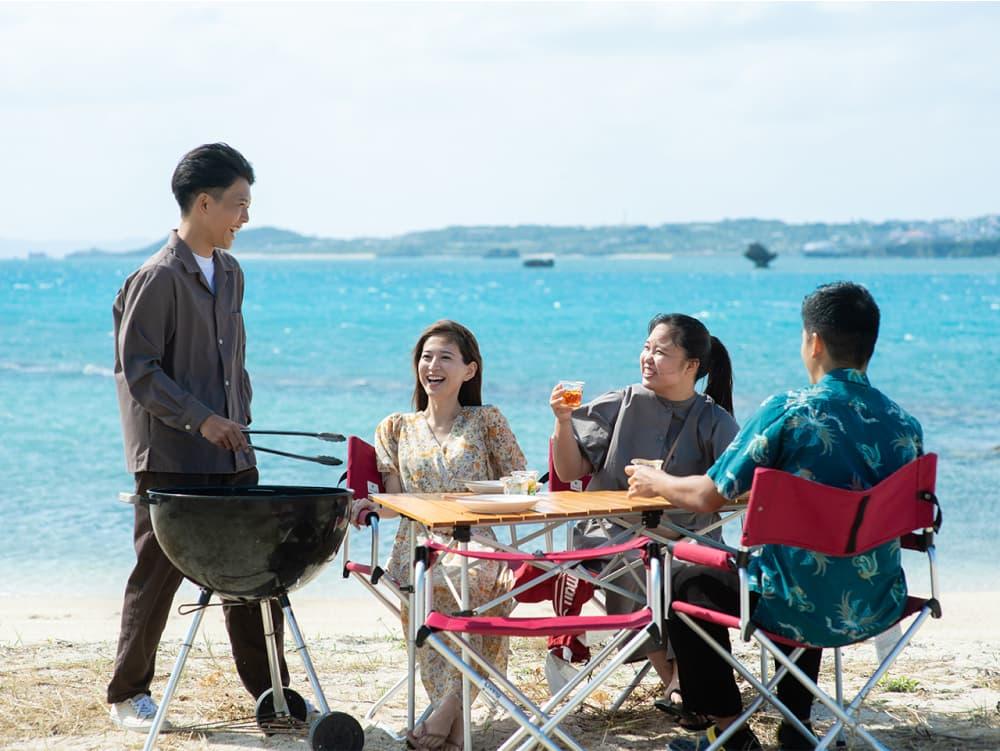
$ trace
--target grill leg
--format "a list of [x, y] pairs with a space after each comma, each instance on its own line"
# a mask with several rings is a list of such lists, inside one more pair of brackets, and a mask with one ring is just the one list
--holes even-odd
[[309, 681], [318, 703], [320, 711], [324, 714], [328, 714], [330, 710], [302, 636], [291, 608], [288, 596], [283, 594], [278, 598], [294, 640], [295, 645], [301, 659]]
[[211, 598], [212, 592], [206, 589], [202, 589], [198, 601], [198, 607], [195, 611], [192, 621], [177, 657], [166, 688], [155, 716], [144, 746], [144, 751], [152, 751], [155, 747], [162, 724], [166, 716], [169, 704], [174, 693], [190, 650], [204, 614], [204, 610]]
[[260, 600], [261, 613], [267, 654], [272, 683], [273, 703], [275, 715], [279, 717], [285, 717], [290, 714], [284, 693], [279, 665], [278, 651], [274, 626], [270, 608], [270, 599]]

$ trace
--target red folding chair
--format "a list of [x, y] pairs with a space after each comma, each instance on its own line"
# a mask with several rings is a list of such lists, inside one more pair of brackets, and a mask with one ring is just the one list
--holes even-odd
[[[845, 726], [875, 749], [887, 749], [860, 723], [859, 712], [863, 700], [889, 668], [928, 617], [940, 618], [934, 536], [940, 526], [940, 511], [935, 493], [937, 455], [929, 454], [915, 460], [870, 489], [858, 491], [829, 487], [778, 470], [758, 468], [755, 473], [740, 546], [737, 550], [712, 541], [699, 545], [683, 541], [672, 546], [673, 555], [681, 560], [737, 571], [740, 583], [740, 616], [674, 601], [668, 605], [668, 614], [685, 622], [758, 691], [758, 697], [709, 748], [719, 749], [765, 701], [771, 703], [803, 735], [821, 749], [838, 742]], [[897, 539], [901, 547], [926, 553], [930, 572], [930, 597], [909, 597], [897, 623], [916, 613], [916, 617], [848, 705], [844, 703], [841, 655], [842, 636], [832, 636], [829, 644], [802, 644], [758, 627], [751, 621], [748, 564], [753, 549], [762, 545], [781, 545], [802, 548], [829, 556], [857, 555]], [[837, 719], [822, 738], [815, 737], [776, 696], [775, 687], [787, 672], [802, 683]], [[753, 638], [781, 666], [769, 681], [762, 655], [760, 679], [718, 643], [698, 624], [699, 620], [739, 631], [744, 642]], [[837, 697], [830, 697], [794, 663], [807, 647], [833, 647]], [[795, 648], [788, 656], [776, 644]]]
[[[636, 573], [632, 565], [623, 555], [617, 555], [608, 561], [595, 573], [577, 569], [574, 573], [580, 574], [583, 580], [597, 587], [602, 596], [593, 600], [600, 609], [605, 610], [601, 586], [613, 585], [618, 576], [635, 577]], [[553, 443], [550, 438], [548, 458], [548, 473], [540, 480], [544, 483], [547, 479], [550, 492], [568, 491], [585, 492], [591, 481], [591, 474], [567, 483], [560, 479], [555, 468], [553, 453]], [[642, 660], [630, 681], [618, 694], [609, 710], [614, 712], [621, 708], [627, 699], [641, 684], [652, 667], [648, 661]], [[572, 531], [574, 525], [566, 525], [566, 544], [567, 549], [573, 547]], [[572, 644], [568, 645], [577, 653], [584, 643], [577, 638], [578, 647]], [[541, 576], [537, 581], [541, 583], [544, 579], [554, 576], [555, 571]], [[553, 548], [550, 534], [547, 538], [549, 551]], [[576, 607], [570, 612], [580, 612]], [[556, 642], [550, 639], [550, 647]]]
[[[386, 575], [379, 563], [380, 521], [378, 514], [370, 511], [357, 521], [371, 527], [371, 555], [369, 565], [350, 560], [349, 535], [345, 538], [342, 548], [344, 556], [343, 578], [353, 578], [360, 583], [384, 605], [397, 619], [401, 621], [401, 604], [408, 596], [401, 587], [401, 583]], [[352, 491], [356, 499], [368, 498], [372, 494], [386, 491], [377, 467], [375, 450], [373, 446], [357, 436], [349, 436], [347, 443], [347, 470], [341, 478]], [[372, 722], [382, 707], [406, 685], [410, 677], [404, 676], [376, 701], [365, 716], [365, 721]], [[411, 717], [413, 700], [411, 695], [408, 700]], [[396, 733], [395, 740], [402, 740], [406, 736]]]
[[[424, 624], [418, 632], [417, 647], [435, 649], [485, 695], [493, 697], [522, 728], [499, 748], [503, 751], [516, 747], [526, 750], [538, 744], [555, 751], [564, 748], [583, 750], [559, 724], [643, 645], [648, 637], [659, 639], [664, 589], [662, 545], [640, 535], [619, 545], [551, 553], [527, 553], [495, 552], [451, 547], [432, 542], [418, 548], [414, 573], [415, 597]], [[429, 591], [431, 571], [437, 556], [448, 552], [467, 558], [501, 560], [509, 563], [542, 562], [551, 565], [613, 557], [635, 550], [640, 551], [646, 574], [647, 606], [635, 612], [619, 615], [575, 616], [530, 618], [482, 616], [468, 610], [450, 614], [431, 610]], [[614, 635], [580, 672], [540, 707], [521, 691], [464, 637], [468, 634], [539, 637], [567, 634], [579, 635], [588, 631], [613, 631]], [[489, 676], [481, 676], [476, 665]]]
[[[348, 488], [352, 490], [355, 499], [364, 499], [375, 493], [384, 492], [384, 485], [377, 467], [375, 450], [373, 446], [357, 436], [349, 436], [347, 442], [347, 469], [340, 479], [342, 483], [345, 479]], [[369, 512], [364, 519], [356, 520], [364, 523], [372, 528], [372, 545], [371, 566], [352, 562], [349, 558], [349, 536], [345, 539], [343, 547], [345, 564], [343, 575], [346, 579], [352, 574], [367, 577], [362, 583], [377, 584], [383, 572], [378, 564], [378, 515]]]
[[569, 482], [565, 482], [560, 479], [555, 469], [552, 448], [552, 440], [550, 439], [549, 444], [548, 467], [548, 472], [547, 476], [549, 489], [551, 492], [566, 491], [570, 490], [580, 492], [585, 491], [591, 479], [590, 475]]

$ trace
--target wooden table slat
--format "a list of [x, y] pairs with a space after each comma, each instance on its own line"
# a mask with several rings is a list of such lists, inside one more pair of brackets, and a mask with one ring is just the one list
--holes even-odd
[[668, 510], [672, 506], [664, 498], [642, 499], [628, 499], [626, 491], [604, 491], [586, 492], [562, 491], [557, 493], [539, 494], [537, 508], [526, 512], [497, 514], [475, 513], [464, 507], [457, 499], [461, 493], [431, 494], [374, 494], [372, 500], [432, 529], [449, 528], [457, 526], [486, 526], [511, 523], [539, 523], [551, 520], [636, 513], [648, 510]]

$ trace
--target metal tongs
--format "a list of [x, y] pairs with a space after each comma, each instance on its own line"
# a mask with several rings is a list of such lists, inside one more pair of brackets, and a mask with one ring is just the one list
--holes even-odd
[[[310, 437], [331, 442], [342, 442], [346, 440], [345, 436], [337, 433], [322, 432], [282, 431], [256, 430], [245, 429], [241, 431], [247, 435], [274, 435]], [[336, 457], [324, 455], [312, 456], [306, 456], [259, 446], [250, 442], [250, 444], [255, 451], [260, 451], [297, 459], [314, 462], [329, 466], [337, 466], [343, 464], [342, 460]]]

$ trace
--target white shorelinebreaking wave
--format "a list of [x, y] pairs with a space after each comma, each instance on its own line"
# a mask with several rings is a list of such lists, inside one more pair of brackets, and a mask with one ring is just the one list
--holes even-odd
[[86, 362], [82, 367], [77, 363], [32, 363], [0, 361], [0, 371], [9, 371], [17, 373], [36, 375], [63, 375], [67, 376], [78, 375], [108, 377], [114, 377], [113, 369]]
[[82, 371], [84, 375], [96, 375], [104, 377], [114, 377], [114, 372], [112, 368], [103, 367], [88, 363], [84, 367]]

